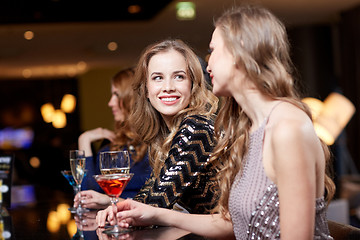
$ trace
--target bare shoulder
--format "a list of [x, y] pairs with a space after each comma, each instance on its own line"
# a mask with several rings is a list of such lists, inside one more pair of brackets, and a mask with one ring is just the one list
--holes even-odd
[[288, 145], [292, 143], [299, 143], [303, 144], [310, 143], [313, 141], [317, 141], [317, 137], [311, 120], [305, 112], [292, 104], [288, 103], [282, 103], [274, 110], [270, 117], [268, 125], [269, 129], [270, 136], [274, 144], [284, 144]]
[[312, 172], [312, 168], [316, 159], [320, 159], [322, 155], [322, 150], [320, 142], [315, 132], [311, 119], [304, 111], [289, 103], [282, 103], [275, 108], [271, 114], [266, 129], [264, 148], [264, 160], [265, 170], [270, 178], [278, 184], [280, 180], [279, 177], [283, 177], [288, 180], [291, 177], [295, 177], [295, 173]]

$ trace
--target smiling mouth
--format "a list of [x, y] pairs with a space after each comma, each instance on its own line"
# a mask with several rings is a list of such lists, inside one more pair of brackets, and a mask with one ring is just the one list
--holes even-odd
[[173, 104], [177, 102], [180, 98], [178, 97], [160, 97], [160, 100], [165, 104]]
[[161, 98], [162, 101], [166, 102], [170, 102], [174, 101], [178, 99], [177, 97], [168, 97], [164, 98]]

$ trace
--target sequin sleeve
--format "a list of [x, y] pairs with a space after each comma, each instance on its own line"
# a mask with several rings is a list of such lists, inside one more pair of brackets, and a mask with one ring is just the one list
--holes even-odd
[[213, 134], [214, 136], [213, 122], [211, 119], [195, 115], [186, 117], [181, 124], [178, 131], [173, 140], [171, 148], [158, 177], [151, 176], [139, 193], [135, 196], [135, 200], [158, 207], [168, 208], [172, 208], [175, 203], [177, 203], [190, 212], [195, 213], [204, 213], [206, 209], [208, 210], [214, 207], [216, 200], [214, 193], [214, 189], [217, 185], [212, 179], [213, 173], [209, 168], [209, 158], [214, 146]]

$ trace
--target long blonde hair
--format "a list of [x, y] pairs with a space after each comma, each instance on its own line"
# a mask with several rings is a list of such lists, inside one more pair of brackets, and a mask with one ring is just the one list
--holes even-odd
[[[289, 53], [289, 43], [284, 25], [271, 13], [267, 10], [259, 7], [251, 6], [235, 8], [227, 11], [220, 18], [215, 21], [215, 27], [220, 30], [225, 44], [236, 60], [235, 64], [242, 67], [246, 72], [248, 77], [254, 83], [261, 93], [275, 100], [288, 101], [301, 109], [311, 118], [310, 112], [306, 105], [302, 101], [296, 89], [292, 75], [293, 68]], [[224, 104], [219, 113], [215, 123], [216, 137], [218, 141], [211, 159], [212, 160], [222, 164], [218, 167], [219, 173], [217, 175], [221, 192], [219, 203], [217, 211], [221, 212], [227, 219], [229, 194], [231, 186], [237, 173], [242, 170], [242, 161], [248, 149], [249, 139], [249, 131], [251, 126], [251, 122], [249, 118], [242, 109], [232, 97], [228, 97], [223, 99]], [[332, 197], [334, 193], [334, 184], [327, 174], [325, 181], [328, 199]], [[330, 158], [328, 147], [322, 142], [324, 151], [327, 162]]]
[[[150, 145], [149, 158], [154, 170], [154, 174], [158, 175], [163, 162], [166, 158], [173, 138], [181, 122], [186, 116], [194, 114], [199, 114], [207, 116], [211, 116], [217, 111], [218, 100], [212, 92], [207, 89], [200, 63], [195, 53], [183, 41], [175, 39], [168, 39], [148, 46], [143, 52], [139, 60], [135, 73], [135, 77], [133, 86], [136, 97], [135, 99], [134, 110], [130, 117], [130, 120], [142, 140]], [[160, 114], [151, 104], [147, 98], [147, 91], [146, 84], [148, 76], [148, 66], [151, 58], [156, 54], [166, 52], [171, 50], [175, 50], [183, 56], [187, 66], [187, 74], [192, 82], [191, 97], [189, 106], [182, 110], [174, 117], [169, 130]]]
[[147, 148], [147, 144], [141, 141], [139, 137], [133, 129], [131, 122], [127, 121], [133, 106], [134, 100], [134, 96], [132, 86], [133, 81], [134, 77], [134, 68], [128, 68], [117, 72], [111, 80], [112, 85], [117, 89], [118, 104], [124, 116], [124, 121], [115, 121], [115, 131], [116, 139], [111, 143], [110, 150], [116, 150], [125, 146], [127, 147], [129, 151], [134, 162], [138, 162], [142, 160], [146, 154]]

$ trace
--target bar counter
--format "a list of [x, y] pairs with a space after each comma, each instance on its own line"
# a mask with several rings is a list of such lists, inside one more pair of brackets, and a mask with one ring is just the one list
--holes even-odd
[[148, 239], [146, 240], [159, 239], [169, 240], [176, 239], [206, 239], [204, 238], [179, 229], [167, 227], [162, 227], [150, 229], [142, 229], [132, 230], [122, 236], [115, 237], [102, 233], [103, 229], [97, 229], [95, 221], [96, 211], [92, 211], [81, 216], [70, 213], [67, 208], [72, 205], [73, 197], [72, 191], [66, 192], [45, 187], [33, 187], [34, 191], [14, 189], [20, 196], [23, 201], [19, 201], [19, 195], [16, 202], [11, 204], [11, 208], [3, 210], [2, 219], [2, 235], [4, 240], [12, 239], [21, 240], [64, 240], [68, 239], [101, 240], [128, 239]]

